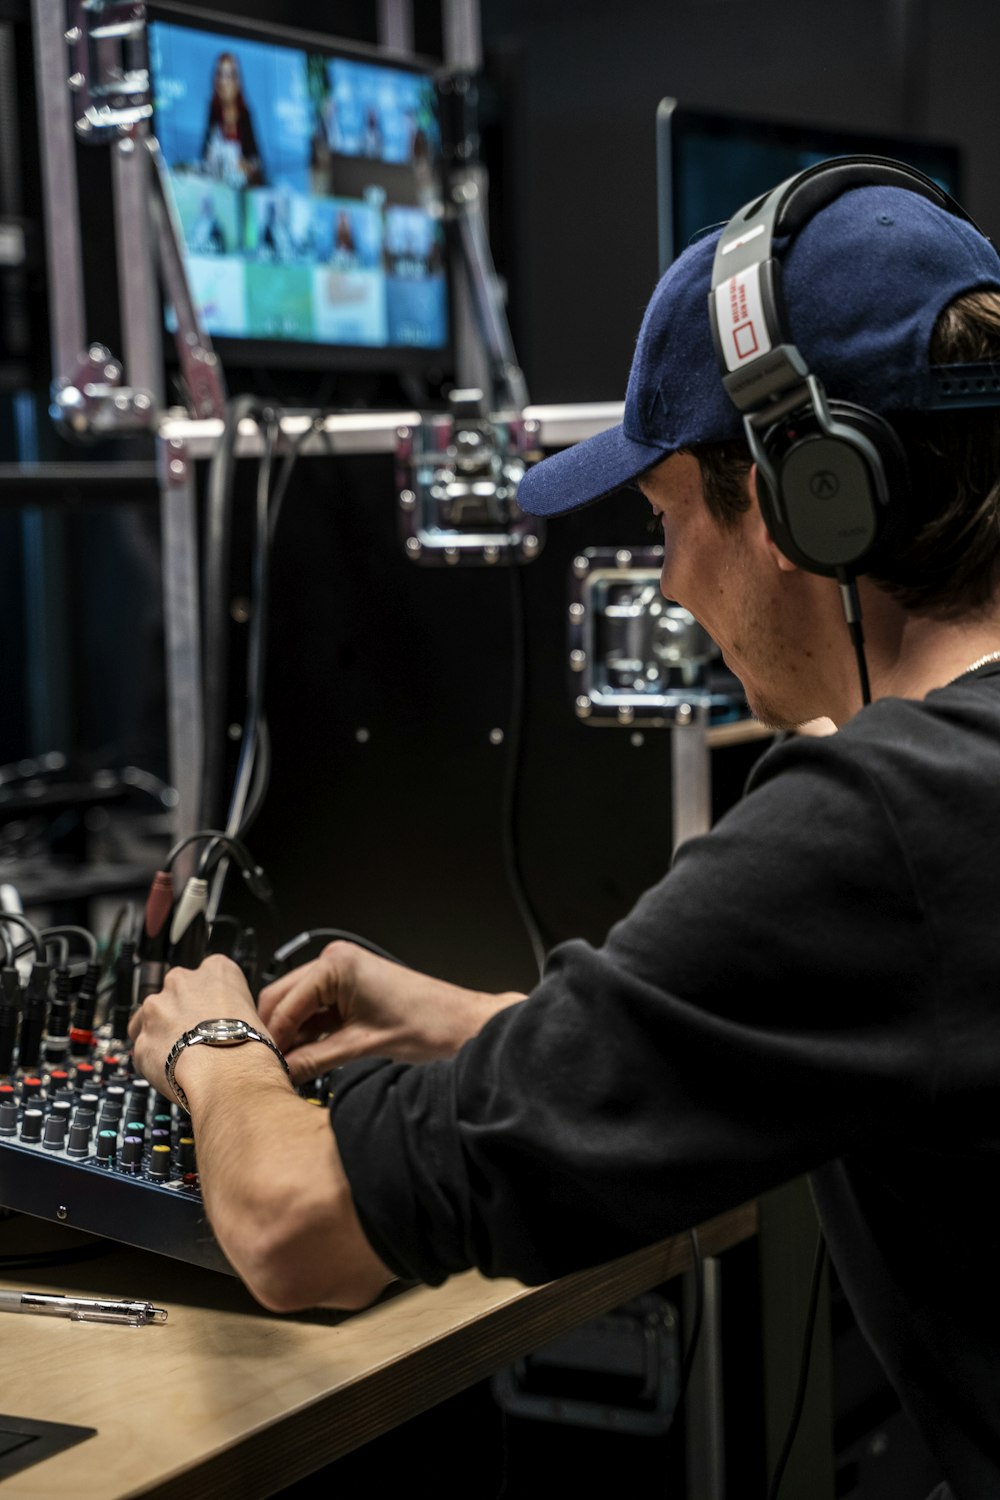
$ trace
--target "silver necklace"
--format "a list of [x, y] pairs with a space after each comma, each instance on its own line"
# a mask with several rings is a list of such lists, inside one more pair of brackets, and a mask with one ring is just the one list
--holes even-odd
[[1000, 650], [997, 650], [979, 657], [957, 675], [952, 681], [956, 681], [965, 676], [970, 674], [985, 665], [995, 661], [1000, 661]]

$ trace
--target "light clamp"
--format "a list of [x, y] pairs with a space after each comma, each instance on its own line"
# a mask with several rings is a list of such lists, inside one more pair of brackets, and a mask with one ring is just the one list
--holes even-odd
[[418, 426], [401, 427], [397, 433], [397, 485], [401, 536], [406, 555], [420, 565], [495, 565], [501, 562], [529, 562], [540, 553], [544, 540], [544, 522], [523, 513], [517, 505], [518, 486], [528, 464], [537, 458], [538, 422], [507, 414], [487, 415], [482, 411], [480, 391], [453, 391], [450, 412], [427, 415]]
[[710, 681], [710, 668], [721, 659], [718, 647], [686, 609], [663, 598], [659, 584], [663, 553], [662, 546], [587, 548], [574, 559], [571, 572], [568, 636], [570, 679], [576, 716], [585, 722], [626, 728], [686, 724], [697, 714], [716, 719], [734, 718], [745, 712], [745, 702], [734, 678], [732, 692]]

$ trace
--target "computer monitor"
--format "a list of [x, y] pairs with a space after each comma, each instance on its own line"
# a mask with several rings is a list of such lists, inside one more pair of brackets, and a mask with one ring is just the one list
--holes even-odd
[[925, 173], [956, 199], [961, 195], [961, 157], [956, 145], [909, 138], [885, 136], [690, 109], [667, 97], [657, 109], [657, 150], [659, 257], [661, 274], [684, 248], [706, 228], [725, 222], [755, 195], [763, 193], [812, 164], [839, 155], [876, 155], [897, 159]]
[[448, 364], [450, 344], [449, 286], [443, 207], [441, 117], [432, 65], [347, 47], [318, 35], [242, 21], [171, 3], [149, 5], [148, 36], [156, 132], [183, 236], [184, 257], [194, 301], [224, 365], [346, 370], [419, 370]]

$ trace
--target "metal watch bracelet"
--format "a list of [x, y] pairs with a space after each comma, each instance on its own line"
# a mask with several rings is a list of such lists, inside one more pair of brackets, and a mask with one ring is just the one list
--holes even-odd
[[175, 1068], [180, 1055], [187, 1047], [200, 1044], [215, 1048], [229, 1048], [251, 1042], [261, 1042], [277, 1057], [289, 1078], [291, 1073], [282, 1053], [270, 1038], [257, 1031], [246, 1022], [220, 1019], [202, 1022], [179, 1037], [168, 1053], [164, 1067], [166, 1081], [178, 1104], [189, 1116], [191, 1111], [186, 1093], [176, 1079]]

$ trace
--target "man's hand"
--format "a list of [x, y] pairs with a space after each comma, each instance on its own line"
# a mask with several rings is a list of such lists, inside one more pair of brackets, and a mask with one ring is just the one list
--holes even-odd
[[[129, 1034], [134, 1044], [135, 1067], [163, 1094], [170, 1097], [164, 1071], [167, 1054], [179, 1037], [202, 1021], [226, 1017], [241, 1018], [260, 1030], [260, 1021], [242, 971], [230, 960], [220, 955], [211, 955], [195, 970], [174, 967], [167, 971], [162, 991], [147, 998], [134, 1013], [129, 1024]], [[182, 1052], [179, 1069], [185, 1056]]]
[[[224, 1253], [255, 1296], [268, 1308], [285, 1312], [324, 1303], [346, 1308], [364, 1307], [391, 1278], [361, 1230], [328, 1115], [295, 1095], [270, 1049], [250, 1044], [231, 1048], [187, 1047], [178, 1057], [177, 1076], [189, 1099], [196, 1139], [201, 1188], [209, 1221]], [[197, 970], [169, 969], [162, 992], [147, 998], [132, 1017], [129, 1028], [136, 1066], [157, 1089], [168, 1095], [163, 1063], [177, 1037], [206, 1019], [234, 1016], [264, 1031], [241, 970], [227, 958], [217, 955], [208, 957]]]
[[295, 969], [265, 988], [260, 995], [260, 1017], [285, 1055], [295, 1081], [304, 1081], [355, 1058], [373, 1056], [420, 1062], [452, 1056], [492, 1015], [525, 997], [519, 994], [490, 995], [456, 986], [395, 964], [351, 943], [337, 940], [326, 947], [317, 959]]

